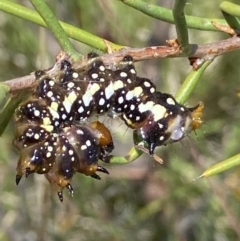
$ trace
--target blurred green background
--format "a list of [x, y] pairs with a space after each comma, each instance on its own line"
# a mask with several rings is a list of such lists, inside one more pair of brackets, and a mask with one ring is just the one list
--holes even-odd
[[[217, 58], [206, 71], [194, 92], [189, 99], [187, 105], [192, 106], [202, 100], [205, 104], [205, 122], [201, 129], [187, 137], [184, 141], [165, 147], [158, 148], [157, 153], [165, 162], [161, 165], [145, 155], [131, 164], [123, 165], [111, 165], [103, 164], [110, 172], [110, 176], [102, 175], [101, 182], [79, 174], [74, 177], [72, 183], [76, 195], [72, 198], [65, 189], [64, 202], [60, 203], [57, 196], [43, 176], [39, 175], [31, 175], [27, 180], [23, 179], [19, 186], [15, 186], [15, 171], [18, 155], [12, 146], [14, 124], [11, 122], [0, 140], [0, 240], [5, 241], [88, 241], [92, 240], [105, 241], [127, 241], [131, 240], [158, 241], [180, 241], [211, 240], [225, 241], [240, 240], [240, 169], [236, 168], [214, 177], [192, 181], [211, 165], [239, 153], [240, 119], [240, 101], [236, 93], [240, 86], [240, 57], [239, 50]], [[134, 47], [164, 45], [166, 40], [176, 37], [174, 26], [151, 18], [115, 0], [69, 0], [47, 1], [60, 20], [61, 20], [119, 44]], [[0, 80], [2, 81], [28, 74], [36, 70], [53, 66], [56, 54], [61, 50], [50, 32], [31, 23], [4, 13], [0, 11]], [[177, 58], [173, 59], [162, 59], [137, 63], [138, 75], [150, 78], [162, 92], [167, 92], [174, 95], [191, 68], [187, 59]], [[132, 145], [131, 136], [132, 130], [126, 128], [120, 120], [110, 120], [106, 118], [104, 122], [112, 131], [116, 147], [115, 153], [121, 155], [126, 154]], [[186, 7], [187, 14], [202, 17], [222, 18], [218, 5], [223, 1], [203, 1], [191, 0]], [[189, 30], [190, 42], [202, 44], [229, 38], [227, 34], [212, 32]], [[74, 45], [83, 55], [91, 51], [101, 52], [73, 40]], [[148, 2], [171, 8], [173, 0], [152, 0]], [[18, 0], [17, 3], [32, 8], [29, 1]]]

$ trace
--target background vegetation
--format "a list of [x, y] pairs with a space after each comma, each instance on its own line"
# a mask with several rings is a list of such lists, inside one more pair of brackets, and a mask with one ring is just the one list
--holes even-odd
[[[19, 186], [15, 187], [15, 169], [18, 157], [12, 146], [14, 124], [11, 122], [0, 140], [0, 215], [1, 219], [0, 232], [0, 241], [57, 241], [66, 240], [70, 241], [109, 240], [119, 241], [140, 240], [150, 241], [161, 240], [173, 241], [216, 240], [239, 240], [240, 214], [239, 204], [240, 200], [240, 169], [236, 168], [218, 176], [191, 182], [209, 166], [239, 153], [240, 119], [240, 101], [236, 93], [240, 86], [239, 80], [240, 72], [240, 55], [238, 50], [217, 58], [206, 71], [186, 104], [192, 106], [200, 100], [205, 103], [205, 125], [180, 143], [157, 149], [164, 162], [162, 166], [146, 155], [128, 165], [105, 165], [110, 172], [111, 176], [102, 176], [101, 182], [79, 174], [74, 177], [73, 184], [75, 191], [74, 198], [70, 197], [65, 190], [64, 202], [60, 203], [56, 194], [42, 175], [31, 175], [27, 180], [23, 180]], [[119, 44], [134, 47], [165, 45], [165, 41], [176, 37], [175, 26], [147, 16], [125, 5], [119, 1], [107, 0], [47, 1], [49, 4], [59, 19], [83, 29], [98, 36]], [[0, 12], [0, 80], [5, 80], [29, 74], [37, 69], [47, 68], [53, 65], [55, 56], [61, 49], [49, 31], [25, 20]], [[150, 78], [162, 92], [175, 94], [191, 68], [187, 58], [171, 58], [137, 63], [138, 74]], [[131, 138], [132, 131], [124, 126], [119, 120], [113, 121], [106, 118], [105, 123], [112, 130], [117, 148], [115, 152], [124, 155], [132, 145]], [[192, 0], [186, 5], [186, 13], [195, 16], [217, 18], [223, 18], [218, 7], [222, 1], [200, 1]], [[208, 43], [228, 38], [226, 33], [189, 30], [190, 43]], [[75, 41], [72, 41], [81, 54], [86, 54], [90, 51], [102, 52]], [[152, 0], [148, 2], [171, 8], [172, 0]], [[19, 4], [32, 8], [31, 4], [25, 0], [17, 0]]]

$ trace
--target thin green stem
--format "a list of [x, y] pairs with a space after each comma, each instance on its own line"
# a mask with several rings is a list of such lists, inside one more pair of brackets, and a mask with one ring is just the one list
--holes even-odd
[[108, 163], [115, 164], [124, 164], [129, 163], [135, 160], [142, 155], [142, 152], [136, 148], [134, 147], [132, 147], [127, 155], [128, 156], [122, 157], [124, 156], [112, 156], [110, 160], [108, 160]]
[[44, 20], [48, 27], [50, 29], [57, 40], [62, 49], [63, 50], [68, 53], [71, 57], [75, 59], [79, 59], [81, 55], [77, 52], [76, 51], [73, 46], [67, 35], [54, 14], [45, 1], [46, 0], [30, 0], [32, 4], [37, 11], [41, 16], [43, 20]]
[[176, 29], [177, 33], [177, 38], [183, 52], [187, 55], [190, 53], [191, 49], [189, 43], [188, 35], [188, 31], [185, 17], [184, 12], [185, 5], [187, 1], [188, 0], [175, 0], [173, 7], [173, 16]]
[[[87, 32], [71, 25], [59, 21], [59, 22], [69, 37], [70, 37], [89, 46], [100, 50], [106, 52], [108, 51], [108, 46], [106, 46], [105, 40]], [[38, 25], [47, 28], [47, 25], [41, 17], [36, 11], [34, 11], [22, 6], [6, 0], [0, 0], [0, 10], [30, 21], [37, 24]], [[108, 42], [109, 47], [114, 51], [120, 50], [120, 49], [124, 47], [111, 42]]]
[[0, 136], [2, 135], [7, 126], [10, 121], [15, 110], [19, 104], [22, 100], [25, 93], [23, 94], [21, 94], [18, 98], [14, 97], [9, 97], [9, 98], [3, 109], [1, 110], [0, 115], [1, 116], [0, 121]]
[[[150, 4], [145, 1], [139, 0], [118, 0], [133, 8], [142, 12], [151, 17], [153, 17], [160, 20], [171, 23], [174, 23], [174, 20], [172, 12], [170, 9], [164, 8], [156, 5]], [[215, 19], [205, 18], [190, 16], [186, 15], [186, 17], [187, 27], [191, 29], [205, 30], [208, 31], [221, 31], [217, 29], [212, 25], [212, 21], [216, 22], [220, 24], [226, 24], [226, 21], [223, 19]]]
[[231, 28], [240, 30], [240, 20], [239, 21], [238, 17], [240, 18], [240, 6], [232, 3], [228, 2], [225, 1], [220, 4], [220, 8], [222, 12], [224, 17]]
[[193, 69], [188, 75], [179, 89], [175, 96], [176, 100], [180, 103], [185, 103], [189, 96], [192, 92], [198, 82], [205, 70], [210, 64], [213, 61], [209, 60], [207, 61], [206, 61], [196, 70]]

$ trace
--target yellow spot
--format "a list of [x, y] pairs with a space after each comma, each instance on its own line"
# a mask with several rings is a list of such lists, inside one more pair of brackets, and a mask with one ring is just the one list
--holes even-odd
[[145, 103], [141, 103], [139, 106], [139, 112], [142, 113], [148, 111], [150, 111], [152, 108], [154, 104], [154, 102], [152, 101], [148, 101], [148, 102], [144, 104]]
[[67, 96], [69, 97], [67, 97], [70, 102], [73, 103], [75, 103], [73, 102], [77, 99], [77, 95], [73, 92], [72, 92]]
[[90, 95], [94, 95], [100, 88], [99, 84], [95, 83], [89, 86], [89, 92], [92, 94]]
[[164, 106], [157, 104], [153, 106], [152, 110], [151, 110], [154, 116], [154, 121], [157, 121], [161, 119], [165, 116], [166, 110], [166, 108]]
[[114, 90], [116, 90], [120, 89], [124, 87], [123, 82], [120, 80], [116, 80], [118, 81], [114, 82]]
[[59, 106], [57, 102], [52, 102], [50, 107], [52, 107], [50, 108], [56, 111], [58, 110], [58, 106]]
[[51, 124], [51, 121], [49, 117], [45, 117], [44, 119], [43, 117], [43, 125], [46, 126]]
[[[54, 118], [55, 119], [59, 119], [59, 115], [57, 111], [56, 111], [50, 107], [48, 107], [49, 110], [51, 114]], [[55, 103], [56, 103], [56, 102], [55, 101]]]
[[143, 91], [142, 87], [138, 86], [139, 87], [134, 88], [134, 96], [137, 97], [141, 95]]
[[49, 132], [52, 132], [54, 128], [52, 125], [41, 125], [41, 129], [42, 128]]
[[72, 105], [70, 101], [69, 101], [67, 97], [66, 96], [63, 102], [63, 105], [67, 113], [70, 113]]

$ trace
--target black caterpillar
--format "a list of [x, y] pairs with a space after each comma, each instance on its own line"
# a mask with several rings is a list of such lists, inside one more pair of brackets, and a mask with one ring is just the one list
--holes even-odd
[[51, 184], [57, 187], [59, 198], [63, 201], [62, 190], [66, 186], [73, 195], [73, 189], [70, 183], [71, 179], [75, 172], [80, 172], [98, 179], [97, 171], [108, 173], [106, 169], [98, 165], [98, 160], [107, 161], [114, 147], [110, 131], [101, 122], [88, 123], [90, 117], [106, 113], [110, 117], [120, 117], [128, 127], [134, 129], [134, 133], [138, 140], [147, 144], [150, 156], [154, 153], [155, 147], [180, 140], [191, 131], [199, 127], [202, 122], [202, 106], [188, 108], [178, 103], [171, 95], [157, 91], [155, 86], [149, 79], [137, 77], [132, 56], [125, 56], [122, 61], [114, 70], [106, 68], [100, 57], [89, 53], [89, 66], [84, 69], [73, 69], [71, 64], [67, 60], [62, 61], [60, 74], [56, 77], [49, 76], [43, 71], [36, 71], [37, 86], [32, 95], [17, 108], [15, 115], [16, 133], [14, 142], [20, 152], [20, 157], [17, 168], [16, 183], [18, 184], [23, 175], [27, 176], [34, 172], [44, 174]]

